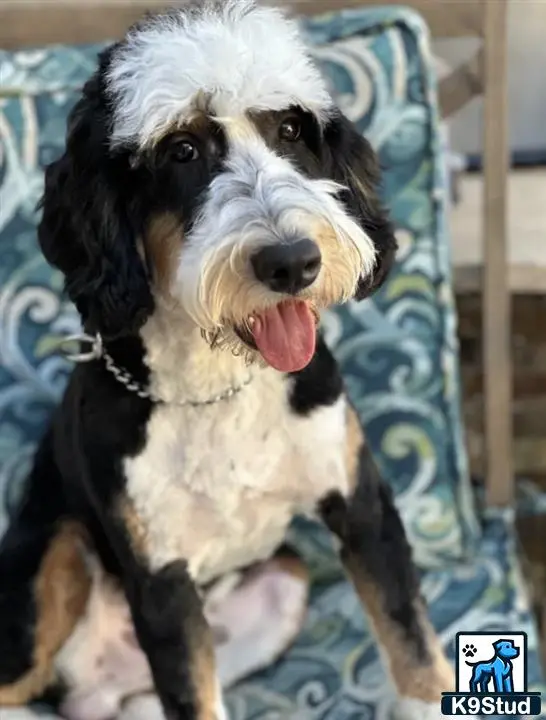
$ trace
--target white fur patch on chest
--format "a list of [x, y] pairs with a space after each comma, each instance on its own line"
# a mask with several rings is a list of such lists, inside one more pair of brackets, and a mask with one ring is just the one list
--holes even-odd
[[341, 397], [334, 405], [318, 409], [308, 417], [295, 416], [288, 403], [289, 381], [274, 371], [268, 369], [258, 373], [251, 384], [234, 397], [211, 406], [182, 407], [171, 404], [156, 407], [148, 425], [146, 447], [140, 455], [125, 461], [128, 495], [145, 530], [146, 549], [152, 568], [156, 570], [176, 559], [187, 559], [192, 576], [199, 583], [204, 583], [225, 572], [268, 557], [283, 540], [287, 525], [296, 512], [313, 512], [316, 502], [332, 489], [348, 490], [345, 466], [345, 398]]

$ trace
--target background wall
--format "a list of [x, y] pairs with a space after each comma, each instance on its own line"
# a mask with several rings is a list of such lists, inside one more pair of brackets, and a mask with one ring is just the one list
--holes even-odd
[[[509, 88], [511, 148], [521, 159], [541, 157], [542, 162], [546, 162], [546, 0], [509, 0]], [[481, 132], [481, 99], [476, 99], [450, 120], [451, 143], [454, 150], [470, 154], [479, 153]], [[469, 56], [476, 45], [473, 40], [443, 40], [434, 42], [435, 52], [454, 66]]]

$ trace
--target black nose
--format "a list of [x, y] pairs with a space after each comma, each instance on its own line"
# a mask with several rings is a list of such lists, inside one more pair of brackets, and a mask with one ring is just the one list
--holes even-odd
[[309, 239], [302, 239], [291, 243], [266, 246], [252, 256], [251, 261], [256, 278], [275, 292], [295, 294], [312, 284], [320, 271], [321, 261], [321, 254], [317, 245]]

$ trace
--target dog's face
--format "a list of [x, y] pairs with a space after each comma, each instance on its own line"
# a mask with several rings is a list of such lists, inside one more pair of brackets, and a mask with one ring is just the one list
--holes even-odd
[[519, 649], [514, 646], [513, 641], [509, 640], [498, 640], [494, 645], [496, 651], [498, 656], [503, 659], [507, 660], [515, 658], [519, 656]]
[[392, 261], [396, 245], [390, 224], [376, 196], [377, 170], [373, 149], [337, 110], [299, 38], [295, 25], [276, 10], [256, 6], [246, 0], [229, 0], [223, 3], [207, 2], [150, 19], [130, 31], [126, 39], [106, 52], [69, 121], [66, 154], [47, 171], [40, 239], [45, 256], [65, 272], [68, 290], [90, 332], [100, 331], [106, 340], [137, 331], [160, 303], [179, 310], [181, 321], [199, 327], [210, 344], [227, 345], [255, 356], [286, 372], [303, 368], [313, 356], [318, 309], [355, 297], [363, 298], [381, 284]]

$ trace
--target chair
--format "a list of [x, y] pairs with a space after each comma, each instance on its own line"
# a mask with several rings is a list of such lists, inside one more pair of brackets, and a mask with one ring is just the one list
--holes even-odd
[[[462, 438], [452, 279], [446, 235], [446, 176], [438, 127], [437, 88], [431, 71], [427, 27], [414, 11], [385, 6], [362, 9], [356, 0], [346, 2], [354, 8], [337, 13], [334, 1], [299, 2], [291, 6], [304, 16], [302, 26], [340, 106], [377, 147], [384, 169], [384, 197], [391, 207], [400, 243], [398, 262], [388, 282], [374, 300], [327, 313], [323, 328], [339, 359], [348, 386], [384, 475], [391, 481], [423, 576], [423, 587], [436, 626], [451, 656], [457, 630], [526, 630], [529, 635], [529, 687], [542, 688], [537, 634], [520, 568], [513, 519], [513, 484], [510, 463], [509, 303], [505, 256], [506, 134], [504, 54], [505, 2], [412, 0], [409, 4], [422, 11], [434, 33], [482, 33], [486, 99], [486, 166], [484, 316], [486, 333], [487, 503], [483, 505], [470, 484]], [[59, 279], [36, 253], [34, 202], [41, 188], [43, 165], [62, 149], [64, 119], [82, 82], [92, 70], [97, 49], [105, 39], [115, 37], [142, 12], [143, 2], [79, 2], [77, 14], [63, 2], [35, 6], [0, 4], [0, 97], [0, 138], [6, 165], [0, 192], [7, 206], [0, 227], [0, 337], [0, 423], [5, 439], [0, 446], [0, 493], [8, 515], [0, 520], [0, 533], [17, 498], [35, 442], [64, 383], [68, 366], [54, 353], [59, 336], [77, 328], [74, 313], [59, 295]], [[268, 713], [282, 718], [340, 720], [351, 717], [385, 718], [393, 702], [369, 628], [343, 576], [327, 537], [316, 526], [298, 520], [288, 538], [311, 565], [314, 582], [310, 612], [302, 636], [281, 662], [228, 693], [234, 720]], [[468, 73], [478, 62], [446, 79], [439, 89], [440, 106], [448, 113], [477, 88]], [[22, 48], [45, 47], [32, 54]]]

